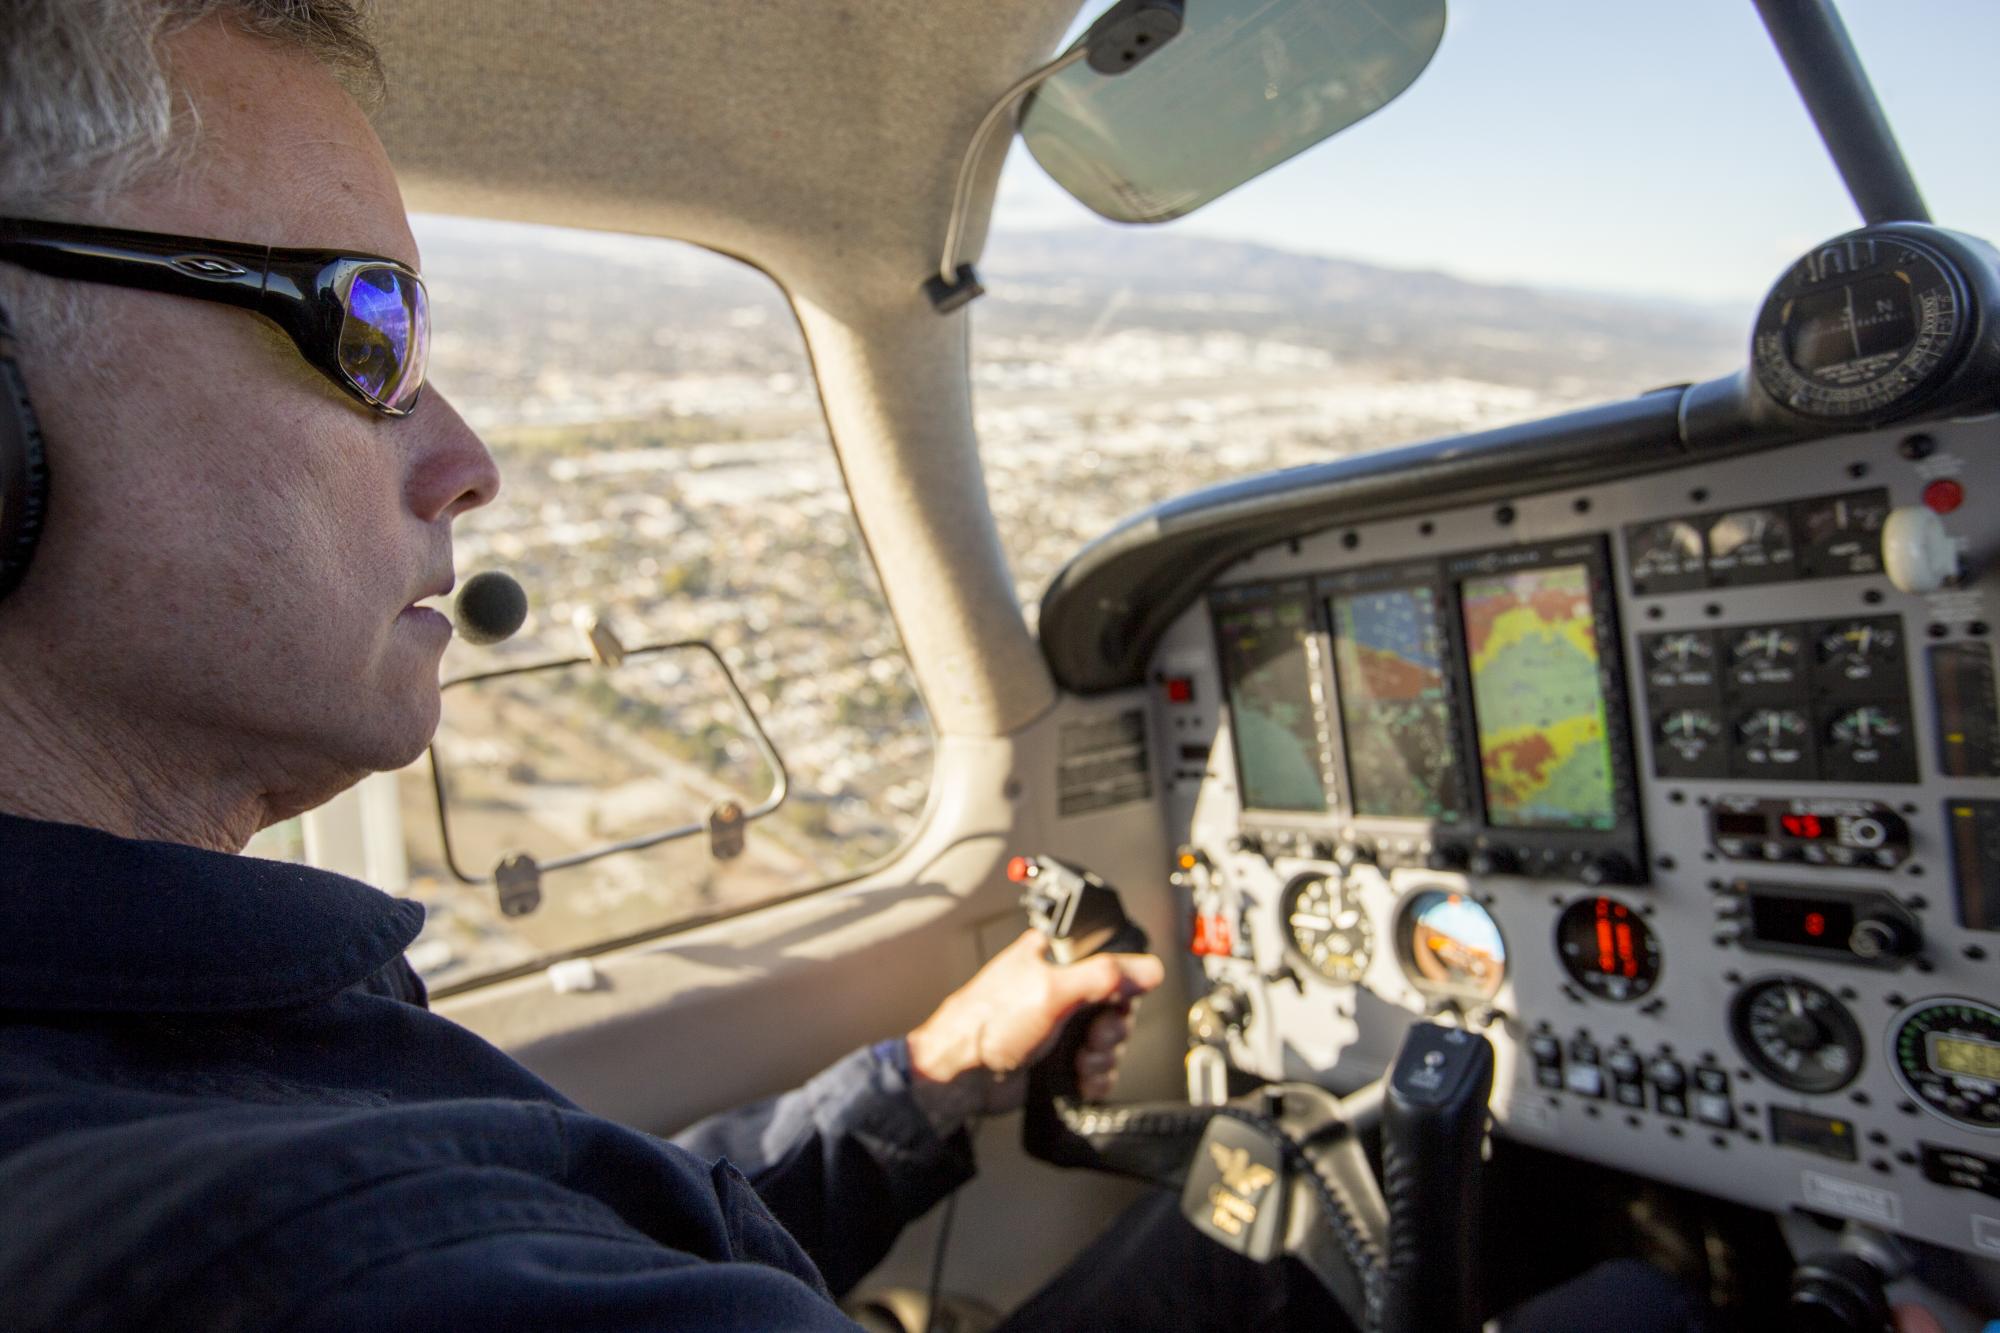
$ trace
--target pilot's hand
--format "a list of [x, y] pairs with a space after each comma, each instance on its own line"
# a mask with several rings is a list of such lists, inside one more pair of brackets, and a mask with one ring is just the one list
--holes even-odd
[[1927, 1308], [1913, 1304], [1899, 1304], [1892, 1309], [1892, 1319], [1895, 1333], [1946, 1333], [1942, 1324]]
[[1076, 1061], [1082, 1094], [1093, 1100], [1107, 1096], [1115, 1084], [1119, 1054], [1130, 1031], [1132, 1004], [1164, 980], [1164, 964], [1149, 954], [1100, 954], [1065, 967], [1045, 962], [1046, 937], [1030, 929], [990, 961], [908, 1037], [915, 1097], [934, 1126], [947, 1133], [972, 1114], [991, 1114], [1019, 1108], [1025, 1099], [1026, 1070], [1054, 1046], [1066, 1021], [1080, 1008], [1098, 1003], [1113, 1006], [1095, 1019]]

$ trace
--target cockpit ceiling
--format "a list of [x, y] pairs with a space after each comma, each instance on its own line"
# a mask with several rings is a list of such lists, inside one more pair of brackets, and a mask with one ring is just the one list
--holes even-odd
[[[674, 236], [738, 255], [768, 269], [795, 293], [829, 309], [907, 299], [939, 259], [959, 160], [981, 116], [1011, 83], [1050, 54], [1079, 8], [1078, 0], [758, 0], [754, 3], [595, 0], [587, 6], [546, 0], [376, 0], [390, 90], [377, 118], [413, 209]], [[974, 217], [983, 220], [998, 162], [989, 162]]]

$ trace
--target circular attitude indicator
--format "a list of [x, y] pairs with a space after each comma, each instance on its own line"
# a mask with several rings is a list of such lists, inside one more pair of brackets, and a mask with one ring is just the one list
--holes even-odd
[[1660, 959], [1656, 938], [1638, 912], [1614, 898], [1600, 896], [1573, 901], [1558, 918], [1556, 934], [1557, 953], [1570, 978], [1595, 997], [1614, 1002], [1637, 1000], [1652, 990], [1659, 975]]
[[1399, 961], [1413, 986], [1429, 995], [1482, 1002], [1498, 992], [1506, 976], [1506, 948], [1496, 923], [1486, 909], [1464, 894], [1441, 889], [1425, 889], [1412, 894], [1403, 905], [1398, 918]]
[[1776, 976], [1752, 983], [1739, 992], [1731, 1004], [1731, 1034], [1748, 1062], [1771, 1081], [1791, 1091], [1809, 1094], [1827, 1094], [1846, 1086], [1859, 1074], [1864, 1054], [1863, 1038], [1852, 1016], [1836, 997], [1815, 983], [1800, 977]]
[[1351, 985], [1361, 980], [1372, 954], [1372, 928], [1352, 886], [1323, 875], [1305, 875], [1291, 881], [1281, 897], [1280, 906], [1291, 951], [1315, 975], [1334, 984]]
[[1818, 420], [1857, 423], [1883, 419], [1918, 403], [1946, 377], [1964, 346], [1968, 322], [1964, 282], [1950, 259], [1920, 242], [1896, 234], [1863, 232], [1823, 246], [1798, 261], [1768, 296], [1757, 321], [1752, 346], [1753, 369], [1763, 390], [1792, 411]]
[[1923, 1000], [1903, 1011], [1892, 1023], [1890, 1038], [1896, 1076], [1910, 1096], [1936, 1115], [1964, 1128], [2000, 1134], [2000, 1011], [1983, 1002], [1959, 998]]

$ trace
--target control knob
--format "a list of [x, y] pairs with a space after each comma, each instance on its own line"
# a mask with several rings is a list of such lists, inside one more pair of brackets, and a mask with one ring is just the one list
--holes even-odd
[[1890, 959], [1908, 959], [1914, 957], [1921, 945], [1921, 936], [1911, 921], [1889, 912], [1879, 912], [1859, 918], [1849, 934], [1848, 947], [1854, 955], [1865, 960]]
[[1230, 1036], [1241, 1032], [1249, 1020], [1248, 1004], [1242, 993], [1234, 986], [1224, 983], [1193, 1003], [1188, 1014], [1189, 1039], [1200, 1044], [1216, 1045], [1225, 1043]]
[[1885, 521], [1881, 535], [1884, 570], [1895, 587], [1907, 594], [1928, 594], [1939, 590], [1959, 575], [1959, 553], [1937, 513], [1924, 505], [1896, 507]]

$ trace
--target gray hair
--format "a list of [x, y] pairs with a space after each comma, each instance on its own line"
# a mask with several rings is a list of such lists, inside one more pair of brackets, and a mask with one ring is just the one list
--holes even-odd
[[[366, 30], [365, 0], [0, 0], [0, 215], [86, 221], [107, 198], [174, 166], [199, 130], [185, 98], [174, 86], [160, 45], [165, 37], [212, 17], [222, 17], [249, 33], [302, 49], [318, 58], [359, 96], [370, 97], [380, 86], [380, 63]], [[46, 283], [24, 281], [19, 272], [0, 265], [0, 293], [36, 307], [43, 318], [74, 311], [74, 302], [54, 301]], [[17, 325], [31, 322], [24, 311]]]

